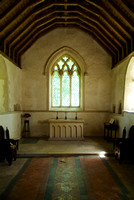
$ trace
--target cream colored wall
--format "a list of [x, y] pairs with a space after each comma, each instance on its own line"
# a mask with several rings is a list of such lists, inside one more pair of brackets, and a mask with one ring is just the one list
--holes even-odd
[[129, 62], [127, 69], [125, 81], [125, 86], [124, 101], [124, 110], [132, 112], [134, 112], [134, 99], [133, 101], [134, 97], [134, 56], [132, 56]]
[[1, 56], [0, 57], [0, 112], [5, 112], [9, 110], [8, 97], [8, 80], [7, 69], [4, 58]]
[[[49, 135], [49, 127], [47, 121], [50, 118], [56, 117], [56, 112], [48, 112], [48, 76], [44, 74], [45, 66], [50, 56], [59, 49], [65, 46], [70, 47], [80, 54], [84, 61], [86, 66], [86, 76], [84, 76], [84, 109], [82, 112], [78, 112], [78, 117], [85, 119], [84, 132], [84, 136], [99, 136], [103, 135], [103, 123], [113, 117], [118, 121], [119, 127], [119, 137], [122, 133], [123, 127], [126, 126], [128, 134], [129, 129], [134, 123], [134, 113], [122, 112], [122, 114], [118, 113], [120, 102], [123, 110], [124, 95], [125, 77], [128, 64], [131, 56], [120, 63], [113, 69], [111, 71], [111, 58], [93, 39], [93, 38], [85, 33], [75, 29], [56, 29], [35, 42], [22, 57], [22, 70], [2, 55], [0, 53], [0, 65], [2, 70], [5, 66], [5, 72], [7, 72], [7, 90], [8, 92], [7, 101], [0, 113], [0, 123], [4, 128], [8, 127], [10, 131], [11, 136], [16, 138], [21, 137], [21, 131], [23, 128], [24, 120], [21, 116], [22, 112], [17, 110], [22, 108], [26, 112], [30, 112], [31, 116], [30, 120], [31, 136], [40, 136]], [[68, 118], [75, 118], [75, 112], [68, 112]], [[64, 118], [65, 116], [65, 112], [59, 112], [59, 117]], [[115, 104], [115, 113], [111, 113], [113, 106]], [[3, 77], [0, 73], [0, 78]]]
[[21, 104], [21, 84], [22, 86], [21, 77], [21, 69], [20, 69], [14, 64], [5, 57], [4, 56], [0, 54], [0, 58], [2, 62], [0, 62], [1, 68], [5, 67], [5, 73], [7, 73], [6, 78], [7, 76], [7, 90], [8, 92], [6, 97], [8, 104], [6, 108], [0, 111], [0, 125], [2, 125], [5, 130], [7, 126], [8, 127], [10, 132], [10, 136], [13, 138], [19, 138], [21, 135], [21, 112], [17, 111], [16, 110], [15, 112], [16, 108], [20, 110]]
[[111, 106], [115, 105], [115, 113], [118, 113], [120, 103], [121, 103], [122, 111], [124, 108], [124, 93], [125, 81], [125, 77], [127, 68], [129, 61], [130, 58], [128, 58], [122, 62], [114, 68], [113, 67], [112, 74], [112, 104]]
[[6, 112], [8, 113], [4, 113], [0, 114], [0, 125], [2, 125], [5, 131], [7, 126], [8, 127], [10, 134], [10, 138], [19, 139], [20, 139], [22, 134], [21, 133], [22, 122], [21, 121], [21, 112]]
[[[31, 131], [31, 136], [45, 135], [49, 134], [48, 129], [48, 123], [43, 125], [43, 121], [56, 116], [56, 112], [48, 112], [48, 76], [44, 74], [45, 66], [48, 60], [53, 53], [59, 49], [65, 46], [71, 48], [75, 51], [78, 52], [85, 62], [87, 75], [84, 78], [84, 111], [78, 113], [79, 117], [85, 119], [85, 130], [84, 134], [88, 136], [91, 135], [103, 135], [103, 124], [108, 118], [109, 112], [111, 108], [111, 103], [110, 105], [111, 97], [112, 82], [111, 71], [111, 58], [97, 42], [88, 34], [77, 29], [59, 28], [61, 29], [55, 29], [39, 39], [26, 51], [21, 60], [22, 66], [22, 109], [27, 112], [31, 113], [30, 123]], [[60, 113], [64, 118], [64, 113]], [[73, 113], [69, 115], [73, 115]]]
[[[83, 112], [78, 112], [77, 114], [78, 118], [80, 118], [84, 119], [85, 123], [84, 124], [84, 136], [103, 136], [103, 123], [109, 119], [109, 112], [92, 112], [87, 111]], [[33, 112], [28, 112], [31, 114], [31, 118], [29, 118], [30, 128], [30, 136], [34, 137], [41, 136], [49, 136], [49, 128], [48, 119], [52, 118], [56, 118], [56, 112], [52, 112], [46, 111], [42, 112], [37, 111]], [[72, 118], [74, 119], [76, 114], [75, 112], [68, 112], [67, 115], [68, 118]], [[65, 113], [63, 112], [59, 112], [59, 118], [65, 118]], [[23, 126], [23, 123], [22, 124]]]
[[[132, 55], [131, 55], [126, 58], [126, 59], [121, 62], [114, 68], [113, 67], [112, 74], [112, 94], [111, 109], [115, 104], [115, 113], [111, 114], [110, 116], [116, 119], [116, 120], [119, 125], [119, 131], [118, 133], [120, 137], [122, 136], [122, 132], [124, 127], [126, 127], [127, 131], [127, 136], [128, 134], [128, 132], [131, 126], [134, 125], [134, 113], [129, 113], [125, 111], [124, 110], [124, 96], [125, 86], [126, 72]], [[121, 101], [121, 115], [119, 112], [119, 105]]]
[[127, 137], [128, 135], [128, 133], [131, 126], [134, 125], [134, 113], [132, 113], [124, 112], [124, 124], [126, 127], [127, 133]]

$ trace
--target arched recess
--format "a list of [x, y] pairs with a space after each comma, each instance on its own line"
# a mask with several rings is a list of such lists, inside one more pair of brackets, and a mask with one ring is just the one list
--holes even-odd
[[[63, 111], [66, 110], [72, 111], [79, 110], [83, 110], [84, 103], [83, 103], [84, 85], [83, 87], [84, 81], [83, 79], [86, 74], [87, 76], [86, 67], [84, 60], [78, 52], [77, 52], [73, 49], [69, 47], [63, 47], [59, 49], [52, 54], [51, 55], [48, 60], [45, 66], [44, 67], [44, 76], [45, 74], [48, 80], [47, 82], [49, 83], [48, 88], [49, 88], [48, 95], [48, 106], [49, 110], [55, 110], [55, 108], [52, 108], [51, 103], [51, 73], [51, 69], [55, 64], [58, 58], [59, 59], [61, 57], [66, 55], [74, 59], [77, 63], [81, 70], [81, 80], [80, 84], [81, 86], [80, 97], [80, 101], [81, 103], [80, 108], [64, 108], [60, 108], [58, 109]], [[57, 111], [57, 108], [56, 109]]]
[[128, 64], [127, 70], [126, 72], [125, 85], [124, 100], [124, 111], [133, 112], [134, 112], [134, 56], [132, 56]]
[[9, 108], [8, 103], [8, 81], [7, 70], [5, 62], [2, 56], [0, 56], [0, 112], [7, 112], [8, 110], [8, 106]]

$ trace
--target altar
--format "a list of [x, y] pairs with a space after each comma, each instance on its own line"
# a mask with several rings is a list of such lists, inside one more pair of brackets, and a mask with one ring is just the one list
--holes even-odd
[[51, 139], [58, 140], [83, 140], [84, 138], [83, 134], [83, 130], [84, 120], [82, 119], [76, 119], [78, 120], [74, 119], [49, 119], [50, 135], [50, 141]]

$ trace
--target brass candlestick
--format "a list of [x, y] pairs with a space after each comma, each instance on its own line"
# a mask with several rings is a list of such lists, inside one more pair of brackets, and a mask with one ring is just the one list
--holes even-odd
[[58, 119], [58, 110], [57, 112], [56, 119]]
[[75, 118], [77, 121], [77, 111], [76, 114]]
[[67, 112], [65, 112], [65, 119], [67, 119]]

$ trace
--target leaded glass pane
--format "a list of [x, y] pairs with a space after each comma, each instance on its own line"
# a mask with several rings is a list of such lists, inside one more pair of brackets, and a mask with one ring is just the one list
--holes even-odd
[[54, 74], [52, 78], [52, 106], [60, 106], [60, 78], [58, 74], [58, 72], [54, 72]]
[[61, 59], [58, 63], [58, 64], [60, 68], [61, 70], [64, 63]]
[[67, 66], [65, 66], [63, 71], [67, 70], [68, 72], [68, 70]]
[[73, 68], [73, 72], [75, 70], [77, 70], [76, 64]]
[[58, 72], [58, 67], [56, 66], [55, 65], [54, 70], [57, 70]]
[[74, 72], [73, 74], [71, 83], [72, 83], [71, 99], [71, 106], [79, 106], [79, 97], [80, 93], [79, 84], [79, 77], [77, 73], [78, 72]]
[[62, 106], [69, 106], [70, 104], [70, 77], [67, 72], [64, 72], [63, 76], [62, 77]]
[[66, 63], [68, 64], [70, 69], [73, 67], [71, 66], [75, 63], [71, 60], [70, 60]]
[[69, 57], [64, 56], [63, 58], [65, 61], [66, 62], [68, 58]]
[[80, 72], [78, 66], [76, 65], [75, 64], [72, 59], [67, 56], [64, 56], [55, 64], [51, 74], [52, 76], [52, 106], [55, 107], [79, 107], [80, 105], [80, 76], [79, 78]]

